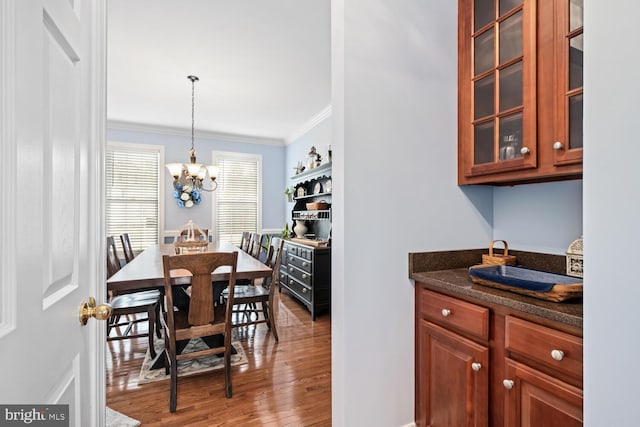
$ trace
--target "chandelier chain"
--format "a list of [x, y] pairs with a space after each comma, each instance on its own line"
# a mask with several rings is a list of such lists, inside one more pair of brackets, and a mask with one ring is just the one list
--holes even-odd
[[191, 135], [191, 149], [194, 150], [194, 133], [195, 123], [194, 119], [195, 101], [194, 102], [195, 94], [195, 82], [198, 78], [194, 76], [189, 77], [192, 83], [192, 121], [191, 125], [192, 130]]

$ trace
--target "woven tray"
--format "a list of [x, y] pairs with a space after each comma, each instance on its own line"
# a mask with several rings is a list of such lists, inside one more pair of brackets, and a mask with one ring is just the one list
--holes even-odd
[[293, 237], [295, 238], [290, 238], [291, 241], [311, 246], [316, 247], [324, 247], [328, 246], [328, 241], [324, 240], [314, 240], [303, 238], [297, 238]]
[[[557, 302], [561, 302], [576, 298], [582, 297], [583, 293], [583, 284], [579, 279], [565, 276], [570, 279], [575, 279], [575, 283], [571, 283], [561, 284], [557, 283], [553, 284], [548, 291], [537, 291], [509, 285], [498, 282], [499, 278], [492, 280], [485, 278], [476, 277], [470, 274], [471, 281], [474, 283], [503, 290], [533, 297], [548, 301]], [[483, 268], [492, 267], [485, 265], [477, 265], [469, 268], [469, 270]], [[560, 277], [563, 275], [549, 275]]]

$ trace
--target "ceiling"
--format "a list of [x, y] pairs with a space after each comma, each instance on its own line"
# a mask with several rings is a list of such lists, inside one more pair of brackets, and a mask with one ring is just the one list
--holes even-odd
[[195, 83], [195, 132], [204, 131], [242, 136], [288, 140], [316, 116], [327, 110], [331, 103], [330, 72], [330, 0], [108, 0], [107, 79], [107, 117], [110, 123], [191, 128], [191, 82], [186, 76], [195, 74], [200, 80]]

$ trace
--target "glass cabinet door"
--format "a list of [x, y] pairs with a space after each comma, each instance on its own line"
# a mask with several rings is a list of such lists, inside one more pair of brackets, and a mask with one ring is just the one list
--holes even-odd
[[[526, 1], [520, 0], [475, 0], [473, 11], [473, 68], [472, 72], [473, 88], [473, 161], [472, 174], [512, 169], [535, 166], [535, 26], [531, 28], [532, 17], [527, 16]], [[524, 31], [534, 31], [526, 36], [529, 44], [525, 45]]]
[[536, 32], [534, 0], [467, 0], [470, 7], [461, 7], [460, 11], [471, 15], [467, 21], [469, 28], [465, 35], [471, 58], [468, 62], [468, 69], [461, 72], [468, 73], [469, 83], [460, 86], [471, 92], [469, 99], [471, 105], [460, 107], [469, 109], [472, 113], [461, 122], [461, 126], [469, 125], [468, 142], [472, 147], [469, 151], [469, 168], [465, 173], [470, 176], [535, 167], [536, 163], [536, 92], [535, 63]]
[[583, 0], [563, 0], [557, 2], [557, 8], [556, 13], [558, 30], [556, 47], [560, 65], [557, 71], [558, 90], [557, 99], [558, 120], [553, 148], [555, 153], [555, 164], [560, 165], [582, 162], [583, 132]]

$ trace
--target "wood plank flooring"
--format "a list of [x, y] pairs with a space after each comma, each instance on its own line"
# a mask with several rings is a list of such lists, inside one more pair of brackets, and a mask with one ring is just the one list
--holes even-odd
[[277, 325], [280, 341], [276, 343], [265, 324], [237, 329], [237, 337], [247, 354], [248, 364], [232, 367], [233, 398], [227, 399], [224, 392], [224, 370], [220, 370], [178, 379], [178, 404], [176, 413], [169, 413], [169, 380], [137, 385], [137, 379], [148, 345], [146, 338], [107, 342], [107, 361], [106, 384], [107, 406], [140, 421], [145, 426], [331, 426], [331, 331], [329, 314], [320, 315], [314, 323], [308, 311], [298, 302], [285, 293], [277, 293]]

